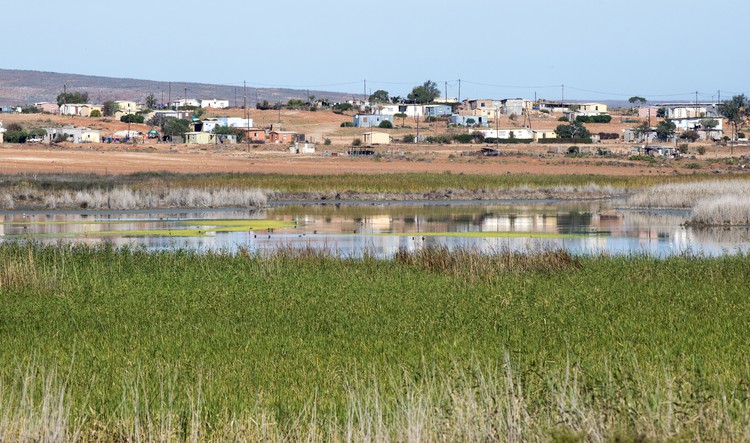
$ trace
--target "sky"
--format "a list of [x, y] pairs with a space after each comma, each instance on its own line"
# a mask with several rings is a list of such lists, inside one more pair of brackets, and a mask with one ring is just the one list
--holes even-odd
[[432, 79], [448, 97], [457, 97], [466, 98], [522, 98], [624, 100], [636, 94], [652, 101], [683, 100], [709, 100], [750, 91], [747, 79], [750, 0], [543, 0], [403, 1], [283, 0], [264, 1], [230, 0], [133, 0], [112, 2], [97, 0], [28, 0], [4, 2], [2, 16], [19, 18], [3, 21], [3, 40], [0, 44], [0, 68], [33, 70], [163, 81], [192, 82], [259, 87], [283, 87], [359, 93], [385, 89], [393, 96], [405, 96], [415, 86]]

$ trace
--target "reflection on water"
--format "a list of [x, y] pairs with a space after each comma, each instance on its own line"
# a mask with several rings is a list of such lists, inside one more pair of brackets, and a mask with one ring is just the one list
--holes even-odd
[[[189, 249], [234, 251], [241, 247], [253, 251], [271, 251], [280, 247], [302, 247], [325, 248], [347, 256], [360, 256], [364, 252], [387, 257], [402, 249], [413, 250], [433, 245], [468, 248], [488, 252], [507, 250], [525, 251], [538, 249], [561, 248], [577, 254], [601, 253], [618, 254], [644, 253], [659, 256], [687, 252], [714, 255], [750, 250], [750, 231], [747, 227], [698, 229], [681, 226], [688, 214], [680, 211], [629, 211], [616, 209], [616, 202], [510, 202], [485, 204], [471, 203], [443, 205], [426, 204], [286, 205], [259, 211], [237, 210], [189, 210], [74, 212], [1, 212], [0, 239], [33, 239], [44, 243], [71, 242], [94, 244], [135, 245], [154, 250], [185, 248]], [[274, 229], [240, 229], [235, 232], [216, 232], [210, 221], [219, 219], [297, 221], [297, 226]], [[143, 235], [148, 231], [158, 230], [169, 235]], [[181, 237], [180, 230], [193, 229], [190, 234]]]

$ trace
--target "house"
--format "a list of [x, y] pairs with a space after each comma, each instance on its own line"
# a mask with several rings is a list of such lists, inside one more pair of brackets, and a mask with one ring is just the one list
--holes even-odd
[[483, 134], [485, 138], [513, 139], [533, 139], [534, 134], [532, 130], [527, 128], [516, 128], [514, 129], [502, 129], [496, 130], [492, 129], [472, 130], [471, 129], [470, 133], [475, 133], [477, 132]]
[[3, 143], [4, 132], [6, 132], [6, 130], [3, 126], [2, 122], [0, 122], [0, 144]]
[[654, 106], [645, 106], [647, 107], [642, 107], [638, 108], [638, 117], [641, 119], [656, 118], [659, 108]]
[[21, 113], [21, 107], [9, 106], [4, 106], [0, 107], [0, 113], [6, 114], [17, 113]]
[[316, 146], [314, 143], [304, 142], [296, 142], [290, 146], [290, 153], [295, 154], [314, 154], [316, 151]]
[[447, 105], [425, 105], [424, 108], [424, 114], [427, 116], [440, 117], [445, 116], [449, 116], [452, 114], [452, 110], [451, 106]]
[[526, 101], [520, 98], [515, 99], [504, 99], [500, 101], [501, 107], [500, 105], [501, 114], [507, 116], [513, 115], [520, 116], [524, 114]]
[[61, 128], [44, 128], [47, 134], [44, 137], [44, 142], [49, 143], [52, 141], [60, 139], [78, 144], [83, 143], [101, 143], [100, 131], [83, 127], [65, 126]]
[[538, 142], [542, 142], [547, 139], [553, 139], [558, 137], [555, 131], [549, 129], [547, 130], [532, 130], [533, 139]]
[[633, 128], [623, 129], [623, 140], [627, 143], [649, 143], [653, 142], [656, 138], [656, 132], [655, 128], [649, 128], [648, 132], [640, 132]]
[[584, 112], [588, 112], [607, 113], [607, 105], [600, 103], [581, 103], [573, 105], [577, 107], [578, 111]]
[[202, 99], [200, 102], [200, 108], [211, 108], [222, 109], [229, 108], [229, 100], [217, 99]]
[[185, 144], [212, 144], [217, 142], [216, 135], [211, 133], [205, 132], [186, 132], [185, 135]]
[[189, 120], [191, 119], [192, 113], [191, 111], [167, 110], [156, 110], [145, 116], [145, 120], [149, 120], [153, 118], [173, 118]]
[[300, 140], [304, 140], [304, 135], [291, 131], [287, 131], [275, 130], [270, 132], [268, 138], [270, 143], [274, 144], [287, 143], [292, 143]]
[[675, 118], [669, 121], [675, 124], [675, 128], [678, 135], [683, 132], [690, 131], [696, 131], [700, 140], [721, 140], [723, 136], [723, 119], [720, 117], [687, 117], [683, 118]]
[[245, 139], [252, 143], [261, 144], [265, 143], [268, 137], [268, 133], [264, 129], [260, 128], [251, 128], [247, 129], [243, 128], [238, 128], [243, 130], [245, 134]]
[[124, 112], [125, 115], [130, 114], [134, 114], [143, 108], [134, 101], [120, 100], [114, 102], [117, 106], [119, 110]]
[[215, 119], [219, 127], [220, 126], [236, 128], [252, 128], [254, 124], [252, 117], [247, 119], [236, 117], [219, 117]]
[[103, 105], [81, 104], [62, 104], [59, 109], [59, 113], [62, 115], [80, 116], [85, 117], [89, 117], [94, 110], [98, 110], [101, 114], [103, 110]]
[[363, 134], [363, 140], [364, 144], [368, 145], [389, 144], [391, 140], [391, 136], [387, 133], [381, 132], [376, 132], [367, 132]]
[[377, 127], [384, 121], [389, 121], [393, 124], [393, 114], [358, 114], [353, 117], [353, 123], [355, 127]]
[[468, 99], [463, 102], [463, 107], [465, 110], [486, 109], [495, 109], [498, 107], [496, 102], [491, 99]]
[[44, 113], [55, 114], [59, 113], [60, 108], [58, 104], [53, 102], [41, 102], [33, 104], [39, 111]]
[[486, 127], [489, 125], [489, 121], [487, 117], [483, 116], [463, 115], [454, 114], [450, 118], [450, 123], [455, 125], [462, 126], [473, 126]]
[[375, 114], [386, 115], [392, 116], [396, 114], [404, 114], [408, 117], [420, 117], [425, 115], [425, 106], [421, 105], [409, 104], [399, 104], [395, 105], [378, 105], [377, 109]]
[[194, 99], [179, 99], [177, 100], [176, 100], [171, 103], [171, 107], [175, 108], [175, 109], [187, 107], [192, 107], [196, 108], [200, 107], [200, 103], [198, 100]]
[[713, 104], [708, 105], [699, 103], [697, 104], [688, 104], [668, 105], [664, 106], [666, 111], [666, 118], [671, 119], [694, 118], [709, 117], [718, 115]]

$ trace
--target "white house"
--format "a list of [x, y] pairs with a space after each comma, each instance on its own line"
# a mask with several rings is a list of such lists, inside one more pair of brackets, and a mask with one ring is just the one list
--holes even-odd
[[373, 108], [373, 113], [384, 115], [388, 115], [392, 116], [396, 114], [405, 114], [409, 117], [420, 117], [425, 115], [425, 111], [424, 106], [420, 105], [407, 104], [409, 105], [401, 104], [397, 105], [379, 105]]
[[200, 102], [200, 108], [215, 108], [220, 109], [229, 108], [229, 100], [217, 99], [202, 99]]
[[44, 138], [44, 142], [48, 143], [60, 136], [66, 141], [69, 141], [77, 144], [84, 143], [101, 143], [100, 132], [97, 130], [83, 127], [65, 126], [61, 128], [44, 128], [47, 133]]
[[252, 128], [254, 123], [252, 118], [245, 119], [238, 117], [217, 117], [216, 120], [219, 126], [231, 127], [236, 128]]
[[513, 129], [501, 129], [497, 130], [493, 129], [489, 129], [471, 130], [470, 133], [478, 132], [483, 134], [485, 138], [491, 138], [508, 139], [512, 138], [519, 139], [534, 139], [534, 134], [532, 130], [527, 128], [515, 128]]
[[198, 100], [194, 99], [179, 99], [172, 102], [171, 106], [175, 108], [179, 108], [188, 106], [193, 107], [200, 107], [200, 103]]

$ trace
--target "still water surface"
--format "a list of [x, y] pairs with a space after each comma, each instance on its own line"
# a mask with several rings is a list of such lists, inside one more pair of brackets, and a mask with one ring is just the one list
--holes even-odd
[[569, 202], [468, 202], [445, 204], [406, 203], [330, 204], [285, 204], [262, 210], [225, 209], [221, 210], [83, 211], [0, 212], [0, 240], [29, 239], [45, 243], [69, 242], [95, 244], [133, 245], [155, 250], [180, 249], [236, 251], [240, 248], [264, 252], [283, 247], [328, 249], [344, 256], [360, 256], [365, 252], [388, 258], [400, 249], [414, 250], [435, 245], [476, 249], [485, 252], [508, 250], [526, 251], [544, 248], [564, 249], [576, 254], [647, 254], [663, 256], [688, 252], [714, 256], [723, 254], [750, 251], [750, 228], [693, 228], [682, 226], [688, 214], [681, 211], [638, 211], [618, 209], [619, 201]]

